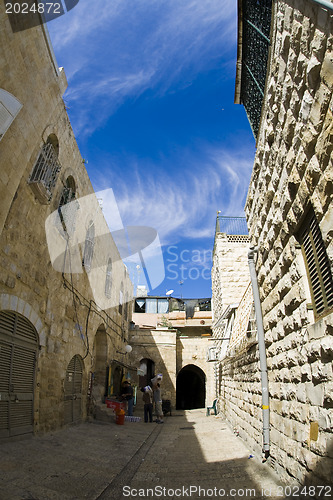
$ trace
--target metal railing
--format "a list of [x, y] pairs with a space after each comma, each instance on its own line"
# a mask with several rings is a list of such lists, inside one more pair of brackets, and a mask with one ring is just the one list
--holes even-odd
[[218, 215], [216, 222], [216, 233], [225, 233], [228, 235], [248, 235], [248, 229], [246, 219], [245, 217], [231, 217]]
[[241, 102], [244, 106], [255, 138], [256, 139], [259, 129], [262, 105], [264, 93], [270, 43], [270, 32], [272, 5], [272, 0], [262, 0], [260, 3], [255, 0], [243, 0], [242, 5], [243, 22], [242, 45], [243, 54], [242, 59], [241, 96]]

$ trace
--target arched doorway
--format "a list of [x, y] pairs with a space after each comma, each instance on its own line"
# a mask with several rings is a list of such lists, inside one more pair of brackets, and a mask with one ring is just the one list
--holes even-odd
[[95, 336], [93, 352], [94, 358], [94, 364], [93, 395], [96, 400], [104, 402], [104, 398], [107, 396], [108, 386], [108, 382], [109, 370], [107, 364], [107, 335], [104, 326], [98, 328]]
[[140, 360], [140, 371], [141, 369], [143, 374], [139, 376], [139, 387], [143, 387], [149, 385], [151, 385], [151, 379], [154, 378], [155, 374], [155, 364], [152, 360], [148, 358], [145, 358]]
[[110, 368], [111, 372], [110, 377], [110, 381], [109, 394], [115, 396], [119, 396], [122, 392], [122, 384], [123, 372], [123, 368], [118, 365], [115, 363], [113, 363]]
[[1, 396], [0, 403], [0, 437], [9, 437], [19, 435], [33, 433], [34, 407], [34, 389], [38, 342], [38, 335], [33, 325], [24, 316], [12, 311], [0, 311], [0, 392]]
[[197, 366], [190, 364], [182, 368], [177, 376], [176, 385], [176, 408], [185, 410], [188, 409], [204, 408], [206, 395], [205, 382], [206, 377], [203, 371]]
[[82, 416], [82, 410], [81, 406], [82, 394], [82, 385], [83, 363], [81, 356], [75, 355], [71, 360], [67, 367], [64, 388], [64, 424], [68, 424], [81, 421]]

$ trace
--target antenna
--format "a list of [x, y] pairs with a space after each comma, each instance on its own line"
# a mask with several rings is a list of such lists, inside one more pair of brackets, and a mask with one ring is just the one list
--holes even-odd
[[[185, 281], [181, 280], [178, 282], [180, 286], [181, 291], [182, 289], [183, 288], [181, 288], [184, 282]], [[181, 298], [182, 299], [182, 290], [180, 296], [181, 295], [180, 299]]]
[[166, 292], [167, 297], [168, 296], [171, 295], [174, 291], [175, 290], [170, 290]]

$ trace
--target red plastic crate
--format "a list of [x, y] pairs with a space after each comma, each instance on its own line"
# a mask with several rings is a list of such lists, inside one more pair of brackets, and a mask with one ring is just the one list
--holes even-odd
[[106, 400], [106, 404], [108, 408], [112, 408], [115, 412], [116, 411], [121, 409], [126, 410], [126, 404], [127, 403], [118, 401], [107, 399]]

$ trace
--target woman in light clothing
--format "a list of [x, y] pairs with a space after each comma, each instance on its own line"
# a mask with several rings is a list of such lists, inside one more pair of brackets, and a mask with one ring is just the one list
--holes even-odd
[[157, 417], [156, 419], [156, 423], [163, 423], [163, 416], [162, 405], [161, 394], [160, 385], [161, 384], [157, 383], [154, 389], [154, 396], [155, 408]]

